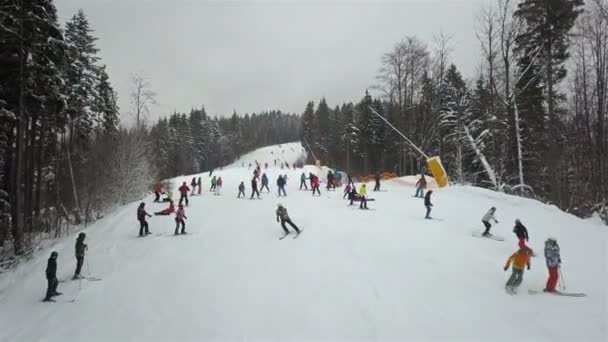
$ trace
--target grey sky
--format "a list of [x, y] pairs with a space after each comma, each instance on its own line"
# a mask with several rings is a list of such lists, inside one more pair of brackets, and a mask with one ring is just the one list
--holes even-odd
[[144, 74], [158, 94], [158, 105], [152, 108], [151, 120], [174, 110], [187, 112], [194, 106], [204, 105], [211, 115], [228, 115], [234, 110], [240, 113], [277, 109], [301, 114], [310, 99], [316, 101], [324, 95], [331, 106], [347, 101], [357, 101], [374, 81], [382, 55], [404, 36], [413, 34], [429, 44], [440, 29], [453, 36], [453, 60], [467, 77], [475, 76], [480, 57], [478, 43], [474, 35], [475, 16], [481, 5], [490, 0], [412, 0], [390, 1], [260, 1], [130, 0], [55, 0], [62, 24], [80, 8], [85, 11], [99, 40], [100, 55], [108, 68], [111, 80], [118, 93], [123, 122], [131, 120], [125, 115], [131, 111], [128, 95], [130, 74], [136, 71]]

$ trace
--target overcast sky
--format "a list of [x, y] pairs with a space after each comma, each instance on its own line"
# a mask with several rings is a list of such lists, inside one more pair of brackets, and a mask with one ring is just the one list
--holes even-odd
[[184, 112], [204, 104], [211, 115], [227, 115], [233, 112], [248, 113], [272, 109], [301, 113], [308, 101], [326, 97], [331, 106], [347, 101], [358, 101], [373, 82], [382, 55], [404, 36], [413, 35], [430, 44], [440, 29], [453, 36], [453, 60], [467, 77], [475, 77], [480, 58], [478, 43], [475, 36], [475, 17], [481, 5], [492, 0], [411, 0], [389, 1], [288, 1], [118, 0], [55, 0], [61, 22], [65, 23], [80, 7], [85, 11], [95, 32], [103, 63], [107, 64], [111, 80], [118, 93], [122, 120], [127, 122], [131, 107], [128, 96], [130, 75], [135, 72], [145, 75], [157, 93], [158, 105], [152, 108], [151, 120], [175, 110]]

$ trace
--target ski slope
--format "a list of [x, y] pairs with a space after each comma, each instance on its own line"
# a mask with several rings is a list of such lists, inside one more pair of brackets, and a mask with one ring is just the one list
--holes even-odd
[[[70, 278], [75, 268], [74, 247], [76, 235], [56, 243], [34, 259], [0, 278], [0, 341], [285, 341], [357, 341], [607, 341], [608, 303], [607, 227], [587, 222], [538, 202], [471, 187], [456, 186], [435, 191], [433, 215], [437, 220], [424, 220], [423, 200], [413, 197], [412, 177], [382, 183], [383, 192], [369, 194], [377, 200], [368, 205], [376, 210], [363, 211], [347, 206], [341, 191], [329, 192], [322, 188], [322, 196], [313, 198], [310, 191], [298, 191], [300, 170], [282, 170], [272, 167], [268, 171], [272, 193], [263, 193], [262, 200], [236, 199], [238, 182], [244, 181], [250, 196], [251, 170], [247, 169], [247, 160], [271, 161], [282, 145], [255, 151], [228, 167], [212, 172], [224, 179], [224, 194], [218, 197], [208, 193], [209, 173], [202, 174], [204, 193], [191, 198], [186, 210], [188, 235], [173, 237], [174, 217], [152, 217], [149, 221], [152, 236], [137, 238], [136, 203], [126, 205], [86, 229], [89, 248], [83, 274], [101, 277], [101, 281], [78, 280], [60, 283], [57, 303], [40, 303], [46, 287], [44, 271], [50, 250], [59, 251], [58, 276], [61, 281]], [[531, 247], [538, 251], [516, 297], [506, 294], [503, 287], [510, 273], [502, 270], [505, 261], [516, 249], [516, 237], [510, 232], [517, 217], [529, 228]], [[564, 274], [568, 291], [588, 293], [586, 298], [562, 297], [548, 294], [528, 295], [527, 289], [542, 289], [548, 277], [541, 249], [547, 236], [557, 237], [561, 248]], [[277, 240], [283, 234], [273, 212], [280, 201], [288, 210], [293, 221], [305, 230], [298, 239]], [[482, 229], [481, 217], [490, 206], [496, 206], [499, 223], [492, 228], [494, 234], [507, 238], [504, 242], [472, 237], [471, 232]], [[288, 174], [287, 198], [276, 198], [276, 175]], [[287, 162], [292, 163], [303, 156], [288, 148]], [[145, 198], [149, 213], [165, 208]], [[174, 179], [174, 186], [191, 179], [192, 175]], [[307, 165], [305, 172], [317, 170]]]

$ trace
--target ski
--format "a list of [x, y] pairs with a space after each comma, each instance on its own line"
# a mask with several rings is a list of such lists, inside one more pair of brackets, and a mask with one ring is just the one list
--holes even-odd
[[557, 291], [553, 292], [547, 292], [540, 290], [533, 290], [532, 289], [528, 290], [529, 295], [542, 294], [549, 294], [561, 296], [576, 297], [586, 297], [586, 293], [574, 293]]
[[504, 241], [505, 239], [503, 237], [492, 235], [483, 236], [481, 233], [477, 232], [473, 232], [472, 235], [472, 236], [482, 238], [486, 238], [498, 241]]
[[300, 232], [296, 233], [293, 238], [294, 239], [298, 238], [303, 231], [304, 230], [300, 230]]
[[277, 239], [281, 240], [288, 236], [290, 234], [285, 234]]

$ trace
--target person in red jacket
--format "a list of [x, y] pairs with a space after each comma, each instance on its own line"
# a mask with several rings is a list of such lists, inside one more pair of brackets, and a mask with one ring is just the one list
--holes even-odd
[[314, 175], [313, 184], [313, 190], [312, 194], [314, 197], [315, 191], [321, 196], [320, 189], [319, 190], [320, 182], [319, 177], [315, 176]]
[[161, 183], [158, 183], [156, 187], [155, 188], [155, 197], [156, 195], [154, 202], [160, 202], [160, 196], [163, 191], [164, 187], [165, 186]]
[[151, 217], [151, 215], [147, 213], [144, 207], [145, 207], [145, 203], [141, 202], [139, 206], [137, 212], [137, 218], [140, 223], [139, 237], [143, 237], [145, 232], [145, 235], [151, 234], [150, 233], [148, 229], [148, 224], [146, 220], [146, 216]]
[[179, 231], [179, 227], [181, 223], [181, 234], [186, 234], [185, 229], [185, 221], [183, 220], [187, 219], [183, 205], [180, 204], [178, 209], [176, 213], [175, 221], [176, 221], [175, 235], [178, 235]]
[[190, 190], [191, 189], [187, 186], [186, 182], [183, 182], [182, 186], [178, 189], [181, 195], [178, 203], [179, 203], [180, 206], [185, 199], [186, 206], [188, 206], [188, 194]]
[[169, 207], [165, 209], [158, 212], [155, 212], [154, 215], [159, 216], [167, 216], [173, 214], [175, 211], [174, 201], [170, 201], [170, 203]]

